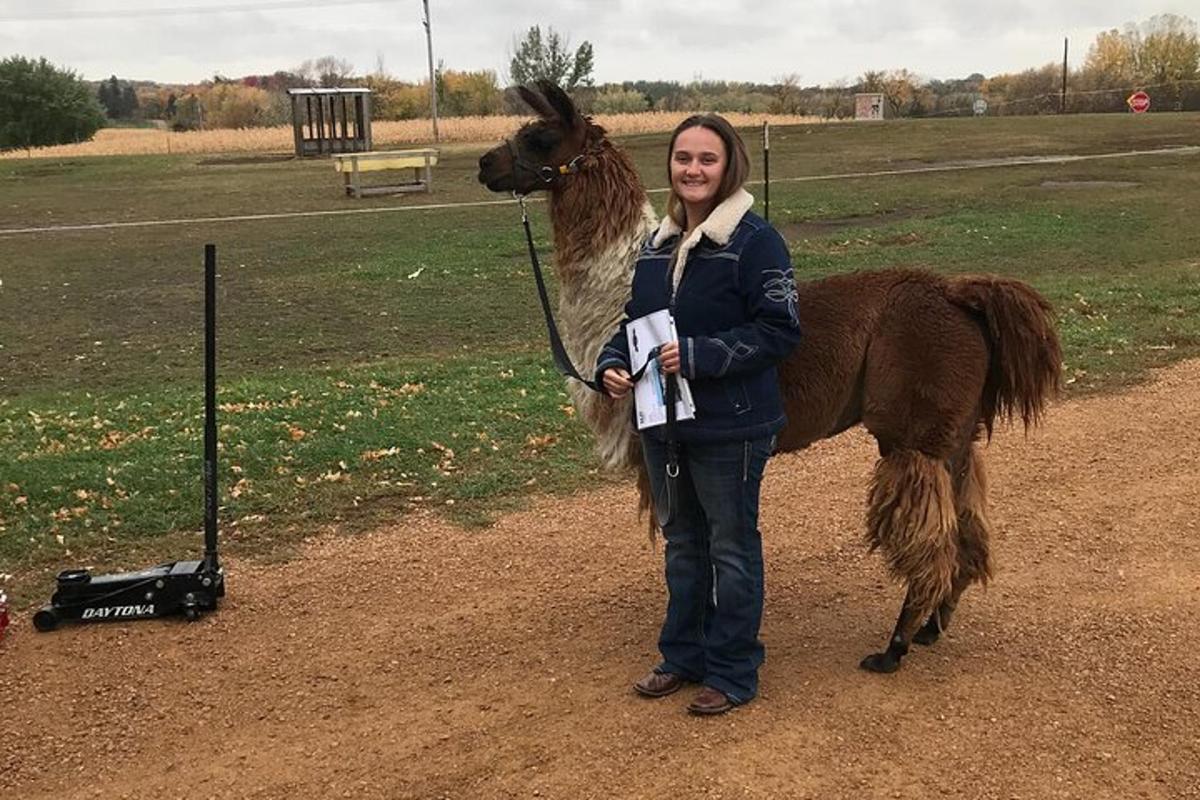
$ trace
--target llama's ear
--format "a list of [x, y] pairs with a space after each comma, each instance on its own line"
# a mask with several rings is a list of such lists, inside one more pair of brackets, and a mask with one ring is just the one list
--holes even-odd
[[516, 90], [523, 101], [534, 110], [534, 112], [544, 119], [552, 119], [558, 116], [558, 113], [552, 105], [548, 102], [546, 98], [531, 89], [524, 86], [517, 86]]
[[566, 92], [557, 85], [549, 81], [539, 81], [539, 87], [550, 105], [554, 108], [558, 115], [569, 128], [574, 126], [582, 120], [572, 100]]

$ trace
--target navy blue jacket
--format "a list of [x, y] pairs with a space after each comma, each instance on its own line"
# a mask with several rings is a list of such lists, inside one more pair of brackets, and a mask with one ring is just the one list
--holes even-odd
[[[751, 438], [777, 433], [786, 422], [780, 397], [776, 364], [786, 357], [800, 339], [793, 272], [787, 247], [779, 233], [760, 217], [748, 211], [753, 198], [742, 190], [722, 203], [681, 247], [679, 227], [668, 217], [640, 252], [633, 277], [632, 294], [619, 329], [600, 353], [595, 372], [598, 384], [609, 367], [631, 368], [625, 329], [628, 321], [668, 307], [672, 311], [680, 344], [681, 375], [689, 380], [696, 407], [695, 418], [678, 422], [676, 436], [681, 441], [721, 441]], [[663, 425], [643, 431], [659, 439], [664, 435]], [[677, 249], [681, 264], [671, 271]]]

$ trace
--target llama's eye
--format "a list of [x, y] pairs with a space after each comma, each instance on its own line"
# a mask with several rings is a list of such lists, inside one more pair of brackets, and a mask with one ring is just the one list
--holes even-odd
[[558, 134], [551, 130], [539, 130], [531, 133], [527, 140], [530, 147], [536, 151], [540, 152], [547, 153], [554, 149], [559, 143], [560, 138]]

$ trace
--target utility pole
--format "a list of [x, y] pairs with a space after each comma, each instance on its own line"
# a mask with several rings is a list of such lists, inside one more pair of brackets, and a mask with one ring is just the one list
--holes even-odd
[[426, 31], [427, 41], [430, 88], [433, 137], [435, 142], [440, 141], [438, 129], [437, 90], [434, 68], [429, 7], [429, 0], [423, 0], [424, 14], [425, 14], [423, 22]]
[[1064, 48], [1062, 78], [1062, 87], [1060, 97], [1060, 107], [1059, 114], [1065, 113], [1066, 109], [1067, 75], [1068, 77], [1068, 47], [1069, 39], [1064, 36]]

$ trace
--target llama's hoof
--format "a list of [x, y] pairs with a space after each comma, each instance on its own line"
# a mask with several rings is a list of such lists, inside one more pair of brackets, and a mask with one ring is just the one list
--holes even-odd
[[935, 644], [940, 639], [940, 631], [934, 626], [927, 626], [919, 630], [913, 637], [912, 641], [917, 644], [927, 646]]
[[860, 668], [872, 672], [885, 674], [894, 672], [898, 670], [900, 666], [900, 658], [888, 652], [883, 652], [870, 655], [864, 658], [860, 663]]

